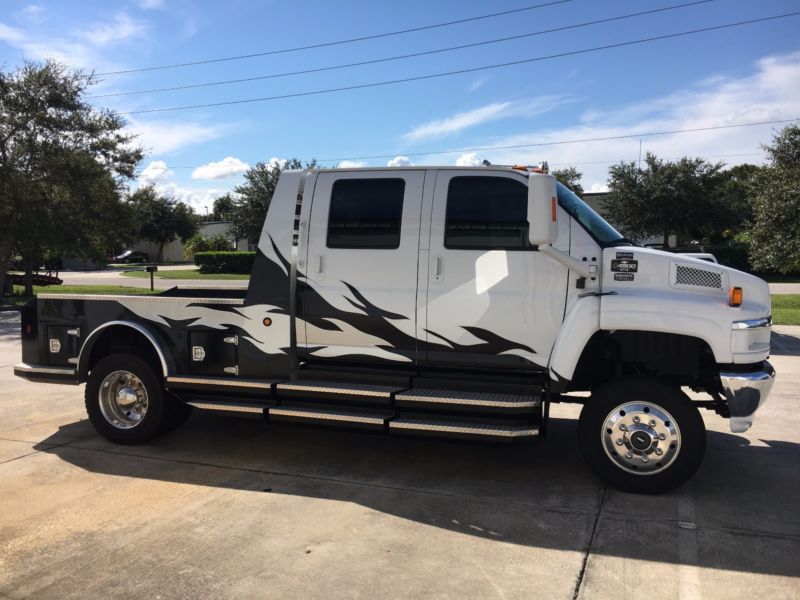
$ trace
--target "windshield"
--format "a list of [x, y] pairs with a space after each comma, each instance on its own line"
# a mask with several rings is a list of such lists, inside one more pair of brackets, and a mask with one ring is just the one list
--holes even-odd
[[563, 208], [586, 229], [589, 234], [603, 247], [633, 243], [623, 236], [587, 204], [560, 182], [556, 182], [558, 203]]

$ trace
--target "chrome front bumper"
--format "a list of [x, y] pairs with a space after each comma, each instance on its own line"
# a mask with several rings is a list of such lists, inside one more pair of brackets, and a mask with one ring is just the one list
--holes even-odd
[[762, 364], [760, 370], [749, 372], [720, 372], [720, 378], [722, 387], [730, 412], [730, 428], [732, 432], [737, 433], [745, 432], [752, 426], [756, 411], [767, 400], [775, 380], [775, 371], [771, 364], [765, 360]]

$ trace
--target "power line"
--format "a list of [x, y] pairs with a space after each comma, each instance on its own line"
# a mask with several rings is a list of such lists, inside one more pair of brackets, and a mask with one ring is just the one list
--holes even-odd
[[262, 52], [218, 58], [156, 66], [136, 68], [96, 74], [100, 76], [104, 76], [149, 71], [170, 69], [253, 58], [334, 46], [400, 35], [482, 20], [567, 3], [573, 0], [554, 0], [554, 1], [493, 13], [400, 30], [328, 42]]
[[[790, 119], [742, 123], [695, 128], [668, 130], [653, 132], [647, 132], [623, 135], [555, 141], [513, 145], [479, 147], [429, 151], [416, 153], [398, 152], [386, 154], [363, 156], [354, 156], [338, 158], [317, 159], [317, 162], [340, 162], [346, 160], [363, 160], [389, 158], [400, 156], [410, 157], [415, 156], [428, 156], [497, 150], [518, 149], [593, 142], [677, 134], [736, 128], [768, 125], [790, 123], [800, 120], [799, 117]], [[169, 166], [168, 169], [195, 169], [206, 165], [195, 165], [193, 166]]]
[[317, 95], [405, 83], [512, 66], [547, 60], [557, 58], [646, 43], [746, 25], [791, 17], [800, 15], [800, 10], [790, 13], [742, 21], [652, 37], [577, 50], [485, 66], [468, 68], [433, 74], [333, 88], [262, 97], [183, 106], [136, 110], [120, 113], [127, 115], [155, 113], [244, 104]]
[[[422, 156], [498, 150], [515, 149], [584, 143], [666, 135], [728, 129], [734, 128], [788, 123], [800, 120], [799, 117], [791, 119], [755, 122], [682, 129], [639, 133], [623, 135], [544, 142], [529, 144], [523, 144], [499, 146], [492, 146], [464, 149], [411, 153], [400, 153], [404, 156]], [[383, 158], [393, 158], [399, 154], [387, 154], [385, 155], [378, 155], [340, 158], [318, 159], [318, 162], [338, 162], [346, 160], [363, 160]]]
[[709, 3], [715, 0], [697, 0], [695, 1], [612, 17], [511, 36], [426, 51], [323, 67], [273, 74], [226, 80], [125, 92], [118, 92], [87, 96], [87, 98], [103, 98], [192, 89], [225, 85], [316, 73], [381, 63], [437, 54], [499, 43], [606, 23], [683, 8]]

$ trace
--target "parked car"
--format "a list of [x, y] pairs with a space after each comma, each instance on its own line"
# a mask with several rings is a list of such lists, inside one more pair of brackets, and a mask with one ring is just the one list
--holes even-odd
[[142, 263], [149, 262], [149, 256], [146, 252], [135, 250], [126, 250], [120, 255], [113, 257], [113, 261], [117, 263]]
[[[484, 166], [283, 171], [270, 204], [248, 289], [173, 288], [154, 296], [94, 296], [41, 294], [22, 311], [22, 361], [13, 372], [29, 380], [76, 384], [86, 382], [86, 405], [91, 422], [104, 437], [121, 444], [142, 443], [181, 424], [193, 408], [221, 413], [250, 414], [276, 421], [363, 428], [394, 435], [425, 435], [496, 441], [544, 439], [552, 402], [583, 403], [575, 440], [591, 468], [609, 485], [631, 492], [661, 493], [683, 484], [698, 470], [707, 445], [702, 409], [724, 417], [735, 434], [746, 431], [769, 394], [776, 374], [769, 363], [771, 315], [768, 285], [753, 275], [691, 257], [633, 245], [572, 192], [539, 169]], [[728, 452], [716, 462], [730, 465], [730, 477], [736, 478], [737, 456]], [[683, 387], [706, 394], [702, 400], [688, 397]]]

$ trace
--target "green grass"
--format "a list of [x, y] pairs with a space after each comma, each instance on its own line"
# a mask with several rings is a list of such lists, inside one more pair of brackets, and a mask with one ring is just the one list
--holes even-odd
[[[95, 285], [56, 285], [52, 286], [34, 286], [33, 290], [35, 295], [41, 294], [88, 294], [111, 295], [144, 295], [151, 294], [150, 290], [145, 288], [138, 288], [123, 286]], [[21, 296], [24, 291], [24, 287], [15, 285], [14, 288], [15, 293]]]
[[[250, 278], [250, 274], [222, 273], [202, 273], [196, 270], [190, 269], [184, 270], [173, 270], [163, 271], [155, 273], [155, 277], [161, 279], [176, 279], [180, 280], [191, 279], [228, 280], [246, 280]], [[121, 273], [123, 276], [141, 279], [149, 279], [150, 274], [143, 271], [129, 271]]]
[[800, 325], [800, 294], [776, 294], [771, 296], [772, 304], [772, 311], [773, 323], [780, 325]]

